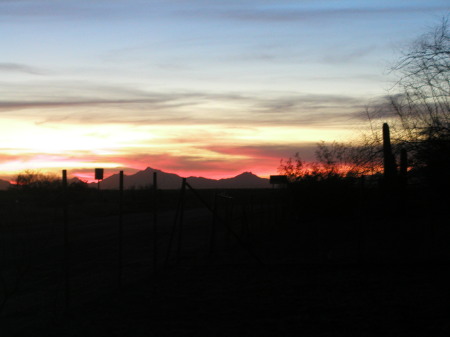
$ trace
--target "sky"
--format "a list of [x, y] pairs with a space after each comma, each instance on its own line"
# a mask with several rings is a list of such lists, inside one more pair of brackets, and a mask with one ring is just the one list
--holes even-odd
[[355, 137], [367, 122], [364, 116], [365, 108], [382, 100], [395, 80], [388, 69], [415, 39], [428, 31], [450, 12], [449, 0], [372, 0], [358, 1], [336, 0], [233, 0], [227, 1], [183, 0], [0, 0], [0, 178], [9, 179], [25, 169], [57, 172], [66, 168], [70, 175], [90, 180], [96, 167], [105, 167], [107, 175], [123, 170], [128, 174], [150, 167], [184, 176], [231, 177], [247, 170], [264, 177], [277, 173], [281, 158], [293, 157], [297, 151], [304, 160], [313, 160], [316, 144], [321, 141], [346, 141]]

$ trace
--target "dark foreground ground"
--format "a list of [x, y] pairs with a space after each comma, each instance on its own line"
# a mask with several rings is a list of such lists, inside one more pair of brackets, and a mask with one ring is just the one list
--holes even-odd
[[[9, 236], [2, 242], [4, 247], [14, 248], [11, 240], [28, 244], [41, 242], [32, 249], [31, 263], [19, 290], [13, 293], [0, 316], [0, 337], [57, 336], [187, 336], [192, 337], [243, 336], [450, 336], [450, 229], [446, 221], [447, 210], [430, 217], [428, 212], [412, 213], [405, 222], [403, 215], [377, 217], [370, 213], [340, 217], [332, 216], [308, 218], [294, 214], [284, 217], [263, 212], [267, 206], [251, 212], [242, 208], [239, 217], [229, 223], [240, 240], [233, 237], [220, 224], [214, 251], [208, 254], [212, 214], [196, 208], [186, 210], [181, 257], [177, 264], [173, 249], [167, 264], [163, 262], [174, 214], [171, 210], [160, 214], [157, 274], [152, 267], [151, 214], [130, 214], [125, 217], [124, 274], [122, 290], [117, 287], [117, 216], [72, 220], [71, 301], [69, 309], [65, 310], [61, 239], [62, 231], [58, 222], [53, 226], [29, 227], [24, 238], [12, 230], [4, 233]], [[2, 280], [13, 280], [15, 268], [4, 265]], [[22, 255], [16, 252], [16, 262], [22, 262]], [[8, 254], [2, 252], [3, 261], [8, 262]]]
[[[110, 286], [106, 291], [93, 292], [88, 297], [80, 291], [80, 301], [75, 290], [70, 309], [65, 313], [60, 297], [52, 310], [43, 310], [43, 305], [29, 308], [25, 306], [1, 317], [1, 337], [18, 336], [96, 336], [305, 336], [450, 336], [450, 275], [448, 263], [431, 261], [375, 262], [332, 261], [332, 255], [308, 264], [303, 258], [305, 252], [298, 249], [295, 235], [270, 233], [259, 241], [270, 240], [266, 255], [256, 249], [263, 262], [256, 261], [239, 247], [233, 246], [208, 260], [196, 264], [183, 263], [160, 268], [157, 275], [150, 273], [144, 277], [124, 282], [122, 290]], [[46, 302], [45, 298], [37, 298], [41, 302]]]
[[55, 313], [25, 312], [18, 316], [2, 317], [2, 336], [220, 336], [448, 336], [450, 332], [450, 307], [448, 266], [367, 266], [362, 268], [355, 266], [305, 266], [292, 264], [267, 266], [229, 265], [188, 268], [169, 272], [156, 280], [147, 280], [129, 285], [123, 292], [115, 292], [73, 308], [67, 314]]

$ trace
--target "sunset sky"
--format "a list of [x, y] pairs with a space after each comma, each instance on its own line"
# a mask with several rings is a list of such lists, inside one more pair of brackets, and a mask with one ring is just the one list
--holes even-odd
[[299, 153], [306, 161], [314, 158], [315, 143], [322, 141], [345, 140], [356, 136], [364, 121], [364, 108], [380, 100], [392, 85], [393, 78], [388, 72], [389, 67], [412, 41], [438, 23], [450, 10], [449, 0], [367, 0], [363, 1], [277, 0], [177, 0], [144, 1], [132, 0], [0, 0], [0, 178], [9, 178], [23, 169], [57, 170], [68, 169], [70, 174], [88, 178], [96, 167], [103, 167], [111, 174], [123, 169], [128, 174], [149, 166], [183, 176], [230, 177], [247, 170], [264, 177], [276, 173], [280, 159]]

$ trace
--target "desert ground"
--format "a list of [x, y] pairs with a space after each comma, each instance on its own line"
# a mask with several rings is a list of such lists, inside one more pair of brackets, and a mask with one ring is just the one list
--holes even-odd
[[[157, 209], [149, 196], [141, 196], [139, 191], [127, 194], [120, 213], [115, 192], [107, 192], [94, 202], [82, 203], [73, 202], [68, 209], [69, 247], [64, 246], [64, 216], [59, 203], [38, 204], [3, 200], [1, 250], [2, 274], [0, 328], [1, 336], [335, 336], [447, 336], [450, 332], [450, 284], [448, 239], [450, 232], [445, 222], [446, 208], [436, 205], [433, 213], [413, 207], [405, 218], [404, 212], [375, 212], [381, 205], [368, 202], [368, 209], [338, 214], [323, 201], [323, 212], [280, 191], [266, 190], [249, 192], [228, 191], [217, 196], [217, 191], [202, 192], [201, 197], [190, 196], [180, 204], [178, 191], [162, 192]], [[119, 238], [121, 223], [123, 236]]]

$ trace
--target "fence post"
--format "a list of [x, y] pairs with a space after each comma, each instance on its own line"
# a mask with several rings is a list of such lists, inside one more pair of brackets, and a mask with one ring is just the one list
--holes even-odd
[[[186, 187], [186, 178], [182, 178], [182, 185], [179, 199], [175, 215], [174, 224], [170, 235], [168, 247], [165, 261], [165, 265], [167, 265], [169, 261], [170, 255], [170, 251], [171, 253], [173, 243], [176, 233], [179, 222], [180, 217], [181, 218], [180, 223], [180, 227], [178, 235], [178, 239], [181, 240], [181, 226], [183, 213], [182, 210], [184, 206], [183, 204], [184, 194]], [[178, 241], [176, 254], [177, 262], [178, 262], [179, 257], [178, 255], [181, 248], [181, 243], [182, 242]]]
[[123, 273], [123, 200], [124, 178], [124, 172], [120, 170], [119, 177], [119, 212], [118, 235], [118, 285], [119, 289], [122, 289]]
[[157, 251], [158, 253], [157, 246], [157, 232], [158, 210], [158, 199], [157, 178], [157, 172], [153, 172], [153, 270], [156, 275], [157, 271]]
[[70, 306], [71, 299], [70, 296], [70, 242], [69, 238], [68, 217], [68, 211], [67, 188], [67, 170], [62, 170], [62, 183], [63, 205], [63, 215], [64, 237], [64, 269], [65, 291], [65, 311], [67, 312]]

